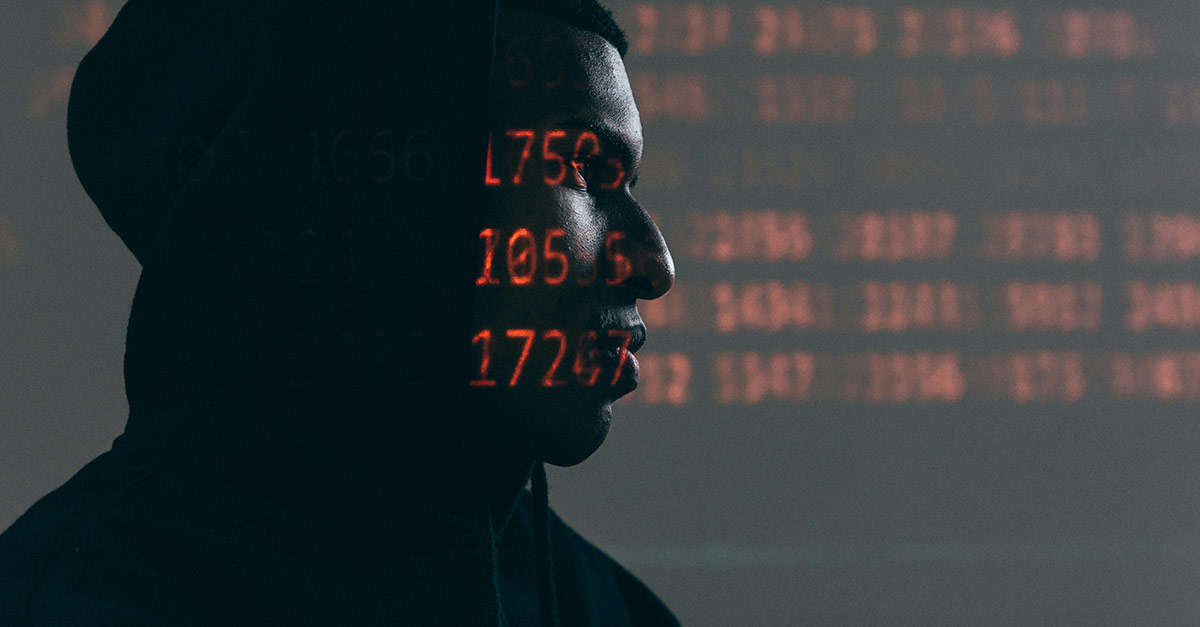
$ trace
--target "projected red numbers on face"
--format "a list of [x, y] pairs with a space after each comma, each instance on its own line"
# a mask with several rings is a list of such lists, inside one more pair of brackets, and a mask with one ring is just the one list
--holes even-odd
[[[563, 183], [566, 178], [568, 170], [568, 164], [563, 155], [554, 151], [551, 145], [553, 141], [563, 139], [567, 135], [565, 131], [556, 130], [545, 133], [542, 144], [542, 151], [544, 162], [544, 169], [543, 180], [546, 185], [558, 185]], [[551, 172], [558, 172], [552, 177]]]
[[510, 139], [521, 140], [521, 144], [519, 162], [513, 175], [512, 180], [512, 185], [520, 185], [522, 181], [522, 174], [531, 155], [535, 134], [533, 130], [511, 130], [506, 133]]
[[[476, 286], [510, 285], [524, 286], [536, 283], [552, 286], [564, 285], [571, 271], [565, 231], [559, 228], [546, 229], [538, 238], [531, 229], [519, 228], [509, 233], [491, 227], [480, 231], [479, 237], [483, 246], [480, 272], [475, 281]], [[616, 286], [628, 280], [633, 270], [632, 260], [623, 252], [624, 233], [615, 231], [607, 234], [602, 259], [593, 265], [589, 275], [575, 280], [581, 287], [596, 281], [596, 267], [606, 262], [610, 270], [605, 285]], [[503, 282], [498, 273], [507, 277]]]
[[470, 385], [474, 387], [496, 387], [496, 381], [488, 377], [490, 362], [492, 351], [492, 335], [490, 330], [483, 330], [472, 339], [472, 345], [481, 345], [481, 355], [482, 355], [478, 378], [470, 381]]
[[594, 346], [598, 336], [597, 331], [589, 331], [579, 338], [577, 351], [573, 368], [577, 381], [587, 386], [594, 386], [600, 373], [600, 367], [596, 360], [594, 351], [588, 350], [588, 346]]
[[[528, 173], [529, 166], [540, 164], [541, 171], [540, 181], [549, 187], [571, 182], [578, 187], [581, 178], [584, 186], [601, 191], [613, 191], [621, 188], [627, 177], [625, 165], [620, 158], [603, 156], [600, 140], [594, 132], [557, 129], [545, 131], [530, 129], [509, 129], [502, 134], [490, 133], [484, 180], [487, 187], [523, 186], [538, 182], [539, 177]], [[565, 146], [572, 146], [572, 152], [564, 152]]]
[[532, 283], [537, 267], [536, 243], [530, 231], [522, 228], [517, 230], [509, 237], [506, 258], [506, 267], [513, 285], [527, 285]]
[[557, 348], [553, 362], [540, 382], [543, 387], [558, 387], [566, 384], [566, 381], [555, 378], [567, 349], [567, 341], [566, 336], [561, 330], [550, 330], [544, 334], [543, 339], [548, 341], [552, 340], [556, 342]]
[[[472, 338], [472, 345], [479, 349], [478, 376], [468, 383], [473, 387], [502, 387], [491, 374], [494, 360], [499, 353], [506, 374], [511, 367], [505, 386], [514, 388], [530, 381], [525, 374], [531, 363], [548, 364], [545, 371], [535, 384], [546, 388], [567, 386], [569, 381], [560, 377], [569, 346], [574, 346], [571, 371], [577, 384], [589, 387], [595, 387], [607, 369], [612, 368], [611, 376], [605, 379], [609, 386], [616, 386], [627, 367], [630, 354], [629, 347], [632, 341], [632, 334], [629, 330], [615, 329], [604, 330], [603, 340], [600, 331], [590, 330], [580, 334], [573, 342], [562, 329], [552, 329], [540, 333], [533, 329], [505, 329], [502, 337], [513, 344], [499, 347], [492, 329], [483, 329]], [[608, 359], [601, 359], [602, 350], [611, 353]]]
[[531, 350], [536, 334], [535, 330], [525, 329], [510, 329], [506, 331], [506, 336], [510, 339], [521, 339], [523, 343], [520, 356], [514, 369], [513, 374], [509, 382], [509, 387], [515, 387], [518, 383]]
[[556, 89], [568, 86], [577, 90], [584, 90], [589, 86], [586, 81], [580, 80], [583, 70], [567, 49], [568, 44], [567, 40], [556, 35], [546, 34], [536, 40], [530, 36], [520, 35], [510, 38], [504, 46], [504, 62], [505, 74], [511, 87], [520, 90], [528, 87], [542, 89]]
[[618, 353], [618, 362], [609, 385], [614, 387], [619, 380], [622, 370], [625, 365], [630, 354], [628, 348], [631, 342], [632, 336], [631, 331], [621, 330], [609, 330], [607, 333], [609, 337], [618, 339], [621, 343]]

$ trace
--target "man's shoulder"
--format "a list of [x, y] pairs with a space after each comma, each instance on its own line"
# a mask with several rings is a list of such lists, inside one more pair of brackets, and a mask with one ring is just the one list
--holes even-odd
[[[120, 510], [139, 490], [147, 471], [124, 463], [110, 452], [102, 454], [78, 472], [68, 481], [39, 500], [0, 535], [0, 625], [68, 624], [75, 620], [96, 624], [150, 624], [127, 613], [117, 601], [123, 562], [137, 557], [123, 548], [127, 543], [127, 530], [120, 522]], [[111, 597], [103, 592], [109, 588], [117, 595]]]
[[[579, 605], [593, 612], [602, 611], [597, 605], [612, 604], [618, 599], [626, 615], [626, 624], [652, 626], [678, 626], [678, 621], [662, 601], [640, 580], [610, 556], [573, 529], [551, 509], [550, 514], [551, 540], [558, 597], [561, 603]], [[606, 622], [602, 624], [623, 624]]]
[[3, 589], [6, 593], [16, 581], [35, 580], [53, 566], [55, 555], [60, 548], [72, 544], [77, 534], [94, 530], [96, 521], [105, 517], [110, 508], [129, 488], [129, 484], [122, 480], [126, 476], [112, 458], [111, 453], [104, 453], [78, 471], [71, 479], [41, 498], [0, 535], [0, 558]]

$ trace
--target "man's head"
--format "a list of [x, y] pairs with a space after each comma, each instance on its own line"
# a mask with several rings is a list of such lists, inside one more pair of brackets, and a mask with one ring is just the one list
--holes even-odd
[[556, 18], [572, 26], [598, 35], [614, 47], [623, 59], [629, 46], [626, 35], [613, 18], [612, 13], [596, 0], [503, 0], [501, 4], [503, 10], [509, 14], [534, 13]]
[[[253, 2], [235, 19], [208, 6], [131, 0], [76, 74], [69, 114], [71, 156], [90, 196], [145, 266], [131, 315], [126, 370], [133, 427], [182, 433], [164, 407], [202, 407], [220, 426], [196, 420], [191, 432], [227, 430], [250, 451], [283, 428], [328, 443], [331, 435], [389, 475], [476, 448], [462, 444], [484, 416], [486, 448], [507, 456], [571, 465], [590, 455], [606, 436], [611, 402], [634, 387], [634, 361], [616, 346], [638, 347], [644, 334], [634, 301], [664, 294], [674, 278], [669, 254], [657, 228], [631, 195], [641, 156], [641, 126], [621, 59], [624, 38], [607, 12], [588, 0], [505, 0], [493, 53], [490, 1], [457, 8], [437, 3], [385, 3], [350, 12], [332, 2], [312, 2], [282, 16]], [[464, 225], [480, 218], [489, 238], [477, 241], [492, 263], [480, 286], [462, 285], [474, 234], [464, 239]], [[468, 289], [476, 295], [472, 326], [478, 383], [468, 400], [461, 390]], [[483, 125], [490, 126], [494, 155], [484, 204], [476, 195]], [[592, 338], [613, 344], [593, 352]]]
[[612, 401], [636, 388], [636, 360], [632, 355], [646, 338], [635, 300], [657, 298], [669, 290], [675, 277], [671, 256], [657, 226], [633, 196], [642, 154], [642, 127], [622, 61], [625, 38], [606, 11], [593, 2], [508, 2], [500, 16], [489, 116], [490, 146], [485, 182], [488, 192], [479, 241], [480, 260], [473, 317], [476, 357], [472, 394], [488, 420], [490, 441], [517, 454], [561, 465], [577, 464], [597, 449], [608, 433]]

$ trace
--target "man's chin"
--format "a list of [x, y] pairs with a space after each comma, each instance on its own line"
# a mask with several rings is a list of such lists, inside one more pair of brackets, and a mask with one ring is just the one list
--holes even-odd
[[612, 409], [611, 402], [604, 400], [603, 404], [590, 410], [582, 410], [562, 422], [570, 424], [560, 424], [558, 429], [553, 431], [553, 438], [542, 443], [543, 450], [534, 457], [554, 466], [567, 467], [579, 464], [592, 455], [604, 442], [607, 437], [611, 423]]
[[612, 400], [592, 394], [581, 395], [564, 394], [560, 395], [539, 395], [534, 398], [499, 395], [490, 398], [479, 407], [484, 429], [490, 432], [484, 436], [501, 456], [541, 461], [558, 466], [573, 466], [587, 459], [603, 444], [609, 431], [612, 415]]

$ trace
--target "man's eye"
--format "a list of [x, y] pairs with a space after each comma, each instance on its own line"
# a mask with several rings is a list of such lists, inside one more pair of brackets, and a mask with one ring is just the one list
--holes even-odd
[[570, 163], [574, 176], [576, 185], [582, 188], [586, 188], [591, 180], [595, 172], [595, 165], [591, 159], [574, 159]]

